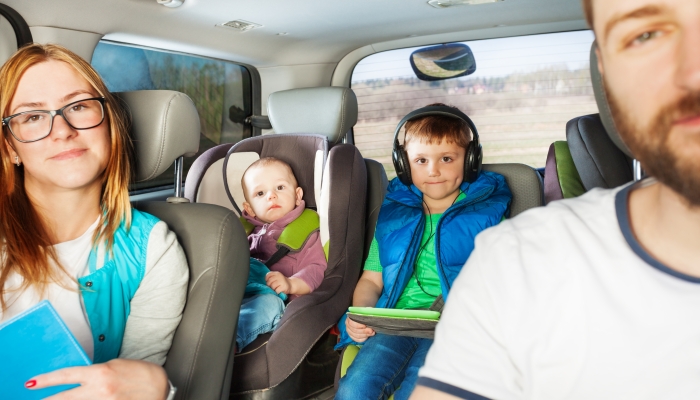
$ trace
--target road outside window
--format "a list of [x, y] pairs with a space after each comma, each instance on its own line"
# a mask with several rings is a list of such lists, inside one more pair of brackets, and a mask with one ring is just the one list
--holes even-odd
[[536, 168], [544, 167], [548, 146], [556, 140], [565, 140], [565, 123], [575, 117], [598, 112], [591, 84], [589, 69], [589, 53], [593, 35], [590, 30], [463, 42], [472, 49], [477, 65], [476, 72], [468, 76], [440, 81], [421, 81], [414, 74], [409, 62], [410, 53], [421, 47], [393, 50], [372, 55], [359, 62], [353, 72], [351, 85], [358, 98], [359, 106], [358, 122], [354, 129], [355, 143], [364, 157], [378, 160], [383, 164], [389, 177], [393, 178], [395, 174], [391, 161], [392, 135], [399, 120], [410, 111], [430, 104], [439, 102], [458, 107], [471, 117], [478, 129], [484, 149], [484, 163], [523, 163]]

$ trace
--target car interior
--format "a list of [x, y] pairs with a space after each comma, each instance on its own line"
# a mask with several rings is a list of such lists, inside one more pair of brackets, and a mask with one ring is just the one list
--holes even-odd
[[[336, 323], [347, 310], [368, 252], [388, 182], [396, 176], [391, 162], [392, 132], [401, 118], [414, 109], [438, 102], [457, 106], [474, 120], [483, 143], [484, 169], [504, 175], [513, 195], [509, 217], [560, 199], [574, 197], [598, 187], [611, 188], [641, 177], [641, 171], [616, 133], [598, 71], [593, 36], [587, 26], [579, 0], [395, 0], [339, 2], [311, 1], [139, 0], [2, 0], [0, 7], [0, 62], [4, 62], [22, 45], [33, 42], [61, 44], [92, 63], [130, 115], [132, 138], [136, 152], [136, 176], [130, 192], [133, 205], [164, 220], [177, 236], [191, 267], [187, 304], [165, 366], [180, 399], [332, 399], [337, 379], [345, 370], [338, 351]], [[289, 163], [303, 190], [306, 207], [319, 212], [320, 234], [328, 265], [321, 287], [290, 302], [276, 331], [261, 336], [234, 355], [236, 325], [248, 274], [249, 243], [239, 219], [244, 198], [240, 182], [244, 170], [259, 158], [273, 156]]]

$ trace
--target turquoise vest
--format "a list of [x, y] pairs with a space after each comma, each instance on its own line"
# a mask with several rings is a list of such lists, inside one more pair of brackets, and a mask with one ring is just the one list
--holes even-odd
[[159, 220], [154, 216], [132, 209], [132, 223], [128, 233], [123, 223], [115, 233], [112, 254], [106, 253], [103, 267], [96, 270], [97, 260], [96, 249], [92, 250], [89, 257], [89, 274], [78, 279], [85, 310], [93, 336], [94, 346], [93, 363], [105, 362], [118, 357], [122, 344], [126, 322], [130, 313], [130, 301], [134, 296], [145, 274], [148, 241], [152, 228]]

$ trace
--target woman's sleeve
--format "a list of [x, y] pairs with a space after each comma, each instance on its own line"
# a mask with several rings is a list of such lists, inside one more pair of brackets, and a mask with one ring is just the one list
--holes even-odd
[[166, 224], [161, 221], [154, 226], [150, 235], [147, 250], [146, 273], [130, 304], [131, 310], [127, 322], [119, 358], [143, 360], [163, 365], [171, 345], [174, 333], [180, 322], [185, 303], [189, 278], [189, 271], [185, 255], [176, 238], [175, 234], [169, 230]]

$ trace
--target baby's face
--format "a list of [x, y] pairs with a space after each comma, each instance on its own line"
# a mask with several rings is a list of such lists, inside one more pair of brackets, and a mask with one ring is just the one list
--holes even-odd
[[245, 182], [247, 200], [244, 204], [244, 208], [248, 214], [266, 223], [274, 222], [294, 209], [301, 201], [303, 193], [302, 189], [296, 186], [290, 172], [285, 166], [278, 163], [274, 163], [264, 166], [256, 167], [247, 171], [244, 178]]

